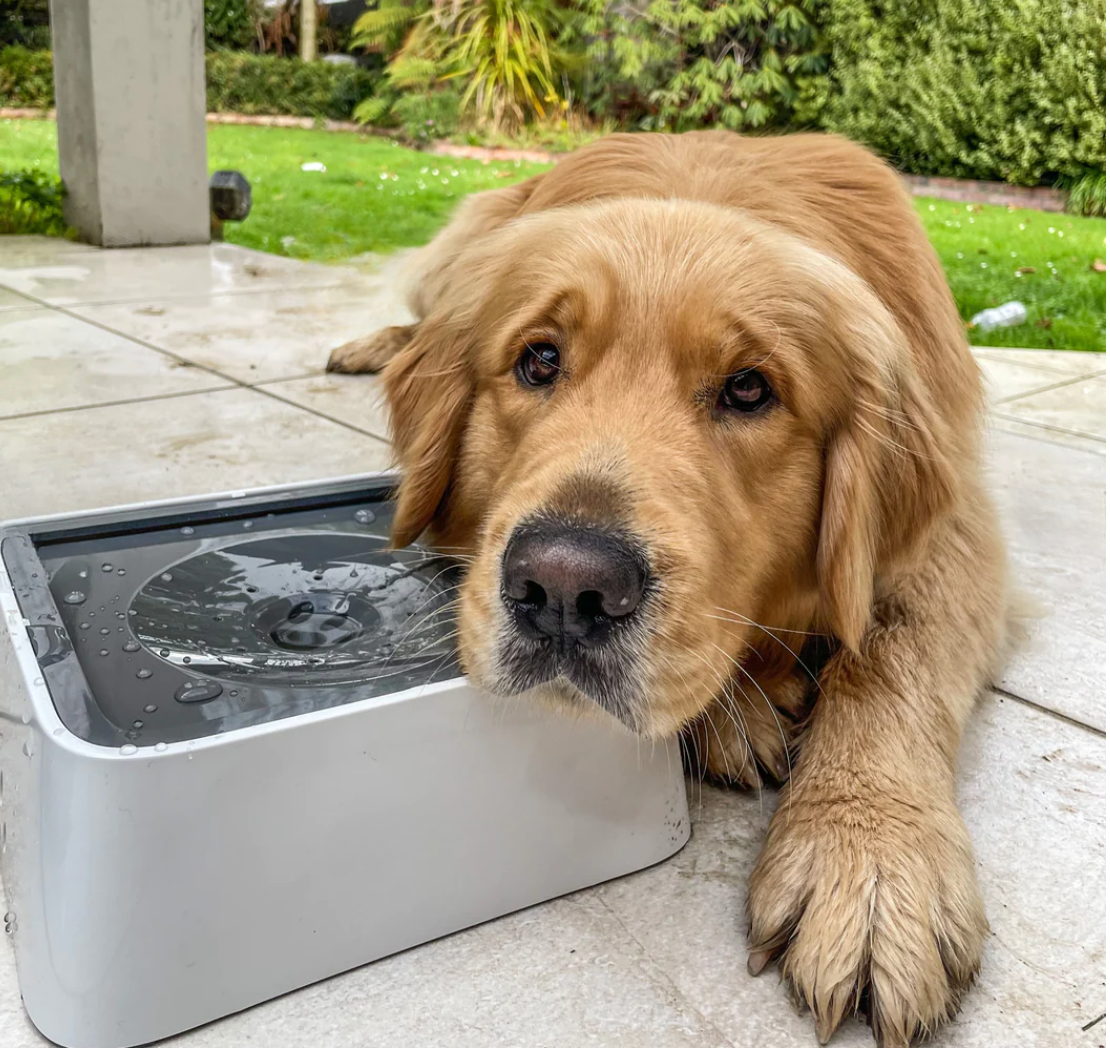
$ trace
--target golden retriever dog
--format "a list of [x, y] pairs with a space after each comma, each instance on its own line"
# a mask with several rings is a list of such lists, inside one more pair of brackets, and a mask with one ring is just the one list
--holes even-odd
[[981, 378], [939, 263], [893, 170], [861, 148], [833, 136], [748, 137], [713, 131], [677, 135], [616, 135], [583, 149], [530, 181], [473, 197], [419, 257], [409, 302], [417, 320], [336, 349], [328, 368], [347, 372], [382, 371], [402, 473], [393, 538], [397, 546], [425, 537], [466, 564], [459, 600], [460, 656], [472, 681], [495, 695], [540, 697], [575, 711], [601, 709], [648, 739], [683, 733], [699, 774], [744, 787], [771, 780], [786, 783], [748, 890], [751, 973], [776, 960], [826, 1041], [850, 1012], [866, 1010], [879, 1043], [899, 1047], [945, 1023], [977, 973], [987, 927], [968, 835], [954, 798], [954, 769], [963, 725], [1000, 659], [1005, 629], [1005, 564], [995, 512], [985, 492], [979, 457]]

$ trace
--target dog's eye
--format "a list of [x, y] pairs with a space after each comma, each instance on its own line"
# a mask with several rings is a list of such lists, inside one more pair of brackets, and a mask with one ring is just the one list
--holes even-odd
[[517, 365], [517, 373], [522, 382], [530, 386], [541, 386], [551, 384], [560, 373], [560, 353], [557, 347], [551, 343], [541, 342], [526, 345]]
[[721, 409], [744, 412], [750, 412], [760, 409], [772, 399], [773, 392], [769, 382], [761, 372], [753, 370], [745, 370], [729, 376], [719, 394], [718, 405]]

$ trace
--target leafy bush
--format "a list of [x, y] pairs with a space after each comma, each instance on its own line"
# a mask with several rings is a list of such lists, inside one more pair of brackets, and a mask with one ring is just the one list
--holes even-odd
[[18, 45], [33, 50], [49, 50], [51, 46], [51, 37], [49, 25], [49, 0], [0, 0], [0, 49], [10, 45]]
[[392, 114], [408, 139], [414, 143], [449, 137], [458, 129], [461, 96], [451, 88], [427, 92], [412, 92], [400, 95], [392, 105]]
[[204, 0], [204, 15], [205, 45], [207, 50], [248, 48], [257, 42], [263, 7], [261, 0]]
[[0, 105], [16, 107], [39, 108], [51, 108], [54, 104], [53, 68], [51, 51], [32, 51], [20, 46], [9, 46], [0, 51]]
[[69, 229], [61, 211], [65, 192], [60, 178], [37, 171], [0, 172], [0, 234], [16, 234], [65, 235]]
[[612, 4], [607, 0], [575, 0], [576, 17], [571, 21], [564, 42], [582, 36], [588, 41], [580, 86], [586, 105], [598, 115], [612, 115], [643, 129], [683, 130], [710, 125], [742, 130], [790, 124], [800, 89], [814, 78], [822, 78], [827, 62], [815, 24], [819, 0], [730, 0], [653, 0], [641, 5]]
[[1059, 176], [1078, 177], [1091, 168], [1105, 170], [1105, 7], [1100, 0], [876, 0], [825, 0], [821, 22], [832, 62], [826, 84], [812, 84], [801, 110], [824, 128], [839, 131], [887, 155], [903, 170], [924, 174], [1003, 180], [1019, 184], [1038, 184]]
[[306, 63], [294, 58], [217, 51], [206, 55], [207, 103], [208, 111], [306, 116], [319, 118], [350, 119], [357, 105], [372, 96], [381, 82], [381, 72], [352, 65], [321, 62]]
[[[451, 6], [424, 0], [383, 0], [379, 6], [363, 15], [356, 24], [352, 42], [390, 55], [386, 76], [397, 94], [414, 91], [429, 94], [450, 80], [461, 84], [460, 110], [469, 110], [478, 123], [494, 128], [519, 127], [531, 117], [545, 117], [551, 104], [561, 102], [556, 86], [556, 60], [551, 43], [557, 31], [557, 9], [553, 0], [459, 0]], [[387, 115], [376, 105], [362, 108], [356, 116], [368, 123]]]

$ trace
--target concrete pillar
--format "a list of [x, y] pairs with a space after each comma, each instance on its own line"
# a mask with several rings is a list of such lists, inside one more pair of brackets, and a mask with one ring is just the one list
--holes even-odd
[[107, 247], [204, 243], [210, 239], [206, 146], [203, 0], [50, 0], [60, 172], [67, 189], [66, 218], [87, 241]]

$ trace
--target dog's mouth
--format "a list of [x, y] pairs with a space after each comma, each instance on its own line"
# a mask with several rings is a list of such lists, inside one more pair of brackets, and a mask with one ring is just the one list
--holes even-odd
[[577, 643], [561, 643], [554, 639], [529, 638], [511, 627], [502, 634], [497, 657], [497, 690], [505, 694], [514, 695], [546, 686], [560, 699], [594, 704], [633, 730], [641, 729], [639, 712], [642, 690], [636, 646], [623, 638], [612, 638], [602, 647], [590, 647]]

